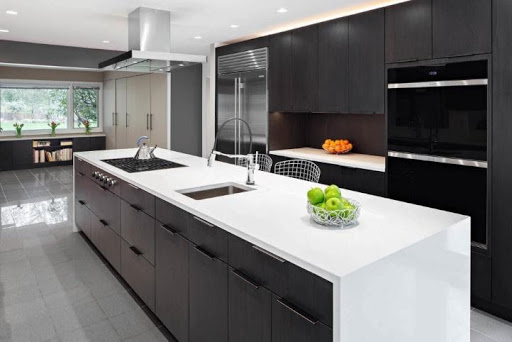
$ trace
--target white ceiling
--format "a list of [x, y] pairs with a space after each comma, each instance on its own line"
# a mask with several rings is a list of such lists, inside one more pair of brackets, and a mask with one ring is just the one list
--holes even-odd
[[[171, 40], [173, 52], [195, 54], [208, 54], [210, 44], [235, 40], [253, 35], [260, 35], [326, 19], [385, 5], [405, 0], [260, 0], [253, 1], [237, 0], [14, 0], [0, 0], [0, 29], [8, 29], [10, 33], [0, 33], [0, 39], [61, 45], [118, 50], [127, 50], [127, 17], [130, 12], [140, 6], [172, 11]], [[6, 15], [6, 10], [14, 10], [18, 12], [17, 16]], [[283, 14], [277, 13], [277, 8], [286, 7], [288, 12]], [[233, 24], [241, 25], [238, 29], [229, 28]], [[192, 39], [195, 36], [203, 36], [201, 40]], [[111, 42], [107, 44], [101, 42], [105, 39]]]

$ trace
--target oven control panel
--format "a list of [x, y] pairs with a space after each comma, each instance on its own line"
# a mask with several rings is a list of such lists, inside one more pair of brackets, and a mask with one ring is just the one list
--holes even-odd
[[97, 183], [106, 187], [113, 187], [119, 184], [119, 180], [109, 174], [104, 172], [105, 171], [92, 171], [91, 175], [93, 179]]

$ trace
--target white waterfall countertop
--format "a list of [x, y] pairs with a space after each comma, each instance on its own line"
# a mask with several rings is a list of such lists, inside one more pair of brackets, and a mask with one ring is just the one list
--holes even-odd
[[189, 167], [134, 173], [127, 173], [100, 160], [105, 159], [132, 157], [137, 149], [77, 152], [75, 155], [96, 166], [249, 242], [259, 246], [333, 283], [334, 297], [334, 341], [430, 341], [469, 341], [470, 281], [470, 218], [460, 215], [342, 189], [343, 196], [354, 199], [363, 206], [357, 227], [345, 230], [328, 228], [313, 223], [306, 210], [306, 192], [316, 184], [259, 171], [255, 173], [256, 184], [253, 191], [198, 201], [176, 192], [180, 190], [229, 182], [244, 184], [247, 174], [246, 168], [218, 162], [208, 168], [206, 159], [158, 148], [154, 155]]

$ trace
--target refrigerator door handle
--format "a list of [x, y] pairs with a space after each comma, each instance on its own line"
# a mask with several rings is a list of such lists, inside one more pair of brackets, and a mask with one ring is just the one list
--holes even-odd
[[[242, 86], [241, 87], [242, 82], [242, 78], [238, 76], [238, 90], [237, 88], [238, 96], [238, 112], [237, 117], [243, 120], [242, 115], [242, 106], [241, 108], [242, 100], [241, 92]], [[241, 144], [242, 135], [241, 131], [242, 127], [242, 123], [239, 121], [237, 121], [238, 131], [237, 141], [238, 143], [238, 154], [242, 153]]]
[[[236, 78], [234, 79], [235, 83], [234, 88], [235, 92], [234, 93], [235, 97], [234, 106], [234, 117], [238, 117], [238, 112], [237, 114], [238, 106], [238, 78]], [[235, 128], [234, 135], [234, 149], [235, 155], [238, 154], [238, 150], [237, 146], [238, 138], [237, 140], [238, 134], [238, 124], [239, 123], [235, 122], [235, 125], [234, 130]]]

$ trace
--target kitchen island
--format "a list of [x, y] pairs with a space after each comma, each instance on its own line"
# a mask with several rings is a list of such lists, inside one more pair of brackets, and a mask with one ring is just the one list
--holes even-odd
[[[326, 228], [313, 223], [306, 212], [306, 192], [316, 184], [256, 171], [254, 191], [201, 200], [193, 199], [177, 191], [227, 183], [244, 184], [248, 172], [244, 168], [217, 162], [209, 169], [205, 159], [166, 150], [156, 150], [156, 156], [185, 166], [178, 168], [136, 173], [125, 172], [101, 160], [132, 157], [136, 149], [75, 153], [75, 222], [106, 257], [176, 337], [180, 341], [290, 341], [340, 342], [383, 341], [454, 341], [469, 342], [470, 322], [470, 218], [463, 216], [341, 189], [344, 196], [361, 202], [362, 208], [358, 226], [344, 230]], [[174, 289], [159, 291], [159, 283], [174, 285], [184, 295], [168, 300]], [[165, 233], [180, 237], [180, 242], [162, 244], [166, 237]], [[114, 244], [104, 244], [103, 236], [118, 237]], [[93, 179], [93, 171], [102, 173], [104, 180]], [[172, 272], [188, 275], [186, 282]], [[138, 263], [142, 265], [135, 270], [127, 267]], [[235, 282], [241, 279], [248, 289]], [[115, 204], [109, 207], [108, 197]]]

